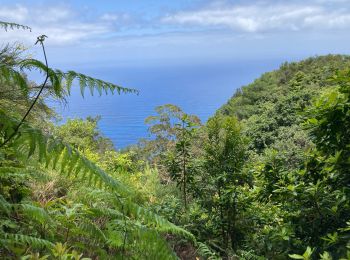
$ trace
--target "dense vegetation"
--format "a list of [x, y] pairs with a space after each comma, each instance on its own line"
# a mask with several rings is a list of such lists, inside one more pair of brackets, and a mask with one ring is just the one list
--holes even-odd
[[[20, 257], [24, 259], [80, 259], [84, 256], [96, 259], [122, 258], [173, 259], [175, 255], [166, 241], [166, 236], [182, 237], [195, 246], [199, 247], [193, 235], [152, 212], [147, 205], [147, 197], [130, 185], [125, 184], [119, 179], [131, 180], [129, 173], [135, 178], [139, 172], [136, 164], [131, 164], [127, 155], [122, 155], [114, 151], [109, 140], [100, 135], [96, 128], [98, 119], [90, 118], [86, 121], [77, 120], [69, 121], [63, 126], [53, 126], [49, 119], [55, 114], [45, 103], [45, 98], [50, 97], [63, 101], [75, 84], [79, 85], [83, 96], [86, 87], [92, 92], [96, 89], [100, 94], [104, 91], [132, 93], [137, 91], [96, 79], [71, 71], [65, 73], [51, 68], [37, 60], [26, 57], [22, 47], [17, 45], [5, 45], [0, 54], [0, 84], [1, 88], [0, 95], [0, 221], [0, 259], [16, 259]], [[41, 86], [26, 79], [25, 71], [39, 70], [46, 78]], [[153, 175], [154, 169], [143, 169], [143, 175]], [[43, 48], [44, 37], [38, 37]], [[27, 28], [10, 24], [9, 27]]]
[[[135, 91], [71, 71], [66, 73], [51, 69], [37, 60], [27, 58], [20, 45], [6, 45], [0, 53], [0, 259], [177, 259], [323, 259], [350, 259], [350, 187], [350, 57], [337, 55], [310, 58], [300, 62], [283, 64], [279, 70], [266, 73], [249, 85], [242, 87], [204, 126], [196, 116], [187, 114], [177, 106], [168, 104], [156, 108], [156, 114], [146, 119], [152, 137], [122, 151], [116, 151], [110, 140], [102, 135], [98, 129], [98, 118], [72, 119], [59, 126], [50, 123], [56, 113], [44, 102], [48, 96], [63, 102], [73, 86], [78, 85], [83, 95], [85, 88], [101, 93], [111, 91], [130, 93]], [[49, 82], [26, 119], [19, 127], [19, 123], [35, 98], [37, 91], [43, 86], [27, 80], [25, 73], [34, 69], [40, 70]], [[5, 23], [6, 28], [29, 29], [18, 25]]]

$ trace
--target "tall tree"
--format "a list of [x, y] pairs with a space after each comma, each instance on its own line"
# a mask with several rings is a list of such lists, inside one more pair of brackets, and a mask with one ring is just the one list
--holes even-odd
[[150, 160], [156, 164], [160, 169], [163, 174], [166, 170], [167, 166], [163, 162], [167, 161], [165, 156], [168, 151], [174, 151], [176, 148], [176, 143], [180, 140], [185, 138], [186, 140], [188, 134], [183, 134], [186, 133], [182, 130], [193, 128], [200, 125], [200, 120], [197, 116], [193, 115], [186, 114], [181, 108], [175, 105], [169, 104], [164, 104], [166, 105], [159, 106], [155, 108], [157, 115], [147, 117], [145, 121], [149, 126], [149, 131], [155, 138], [146, 144], [151, 152]]
[[205, 150], [205, 169], [209, 175], [209, 177], [216, 188], [215, 192], [212, 196], [217, 196], [217, 204], [221, 229], [222, 244], [227, 248], [230, 239], [232, 248], [236, 247], [235, 229], [236, 223], [235, 223], [237, 212], [236, 198], [237, 186], [244, 184], [245, 180], [241, 172], [244, 162], [246, 150], [246, 141], [241, 132], [241, 128], [236, 118], [224, 116], [217, 116], [210, 119], [207, 124], [208, 140]]
[[175, 140], [175, 148], [167, 153], [167, 166], [168, 170], [171, 175], [172, 179], [174, 179], [181, 188], [182, 190], [185, 209], [187, 209], [188, 205], [188, 199], [187, 190], [190, 188], [189, 185], [193, 184], [193, 176], [191, 168], [194, 159], [192, 151], [192, 144], [195, 137], [196, 130], [199, 126], [199, 122], [196, 117], [183, 113], [179, 119], [181, 120], [175, 126], [175, 130], [177, 138]]

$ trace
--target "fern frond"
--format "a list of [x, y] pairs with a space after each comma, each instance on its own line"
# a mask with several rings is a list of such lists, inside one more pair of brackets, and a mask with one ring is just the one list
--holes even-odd
[[[41, 130], [30, 127], [28, 124], [23, 124], [19, 130], [18, 134], [11, 144], [15, 149], [19, 156], [18, 158], [26, 162], [27, 158], [32, 157], [35, 155], [38, 156], [38, 160], [43, 163], [48, 167], [57, 168], [57, 163], [60, 162], [60, 169], [63, 174], [70, 175], [87, 183], [92, 182], [97, 185], [104, 186], [120, 194], [130, 194], [128, 188], [120, 182], [110, 176], [100, 168], [77, 151], [61, 141], [51, 136], [43, 134]], [[0, 110], [0, 132], [3, 132], [5, 137], [11, 134], [18, 123], [18, 121], [6, 115], [6, 113]], [[67, 172], [67, 168], [72, 171]]]
[[119, 219], [123, 218], [123, 214], [119, 211], [111, 208], [105, 207], [94, 207], [89, 209], [90, 211], [94, 216], [95, 217], [108, 217], [114, 219], [118, 218]]
[[194, 242], [195, 238], [192, 234], [184, 229], [173, 224], [167, 220], [149, 210], [139, 206], [128, 199], [123, 200], [123, 205], [126, 211], [137, 219], [149, 226], [154, 228], [158, 231], [162, 233], [169, 233], [178, 235], [182, 237], [186, 237], [189, 240]]
[[6, 215], [10, 215], [11, 209], [11, 204], [6, 201], [4, 197], [0, 194], [0, 212], [4, 212]]
[[[137, 242], [142, 244], [145, 240], [144, 249], [149, 251], [150, 257], [162, 257], [149, 259], [173, 259], [172, 252], [167, 244], [160, 234], [165, 233], [172, 233], [184, 237], [195, 243], [195, 237], [187, 231], [173, 224], [152, 212], [134, 203], [130, 198], [132, 194], [124, 185], [109, 175], [70, 146], [51, 136], [45, 135], [39, 130], [31, 127], [25, 123], [19, 130], [17, 135], [9, 145], [13, 147], [17, 154], [17, 159], [26, 162], [30, 158], [34, 158], [38, 161], [47, 166], [61, 170], [62, 174], [70, 175], [75, 178], [88, 183], [90, 182], [106, 188], [106, 190], [96, 190], [94, 196], [103, 196], [116, 208], [109, 212], [111, 216], [114, 215], [111, 220], [115, 223], [119, 233], [122, 231], [127, 233], [129, 238], [128, 243], [132, 244]], [[3, 132], [5, 137], [10, 133], [17, 124], [17, 120], [8, 116], [0, 110], [0, 132]], [[85, 222], [78, 227], [85, 232], [95, 232], [100, 241], [104, 239], [104, 234], [99, 227], [91, 222]], [[45, 220], [45, 213], [42, 211], [31, 206], [24, 206], [29, 214], [33, 214], [39, 219]], [[20, 240], [22, 238], [29, 243], [42, 242], [19, 236], [21, 237], [15, 237]], [[139, 244], [133, 246], [139, 246]]]
[[74, 81], [78, 82], [80, 87], [81, 95], [84, 96], [85, 90], [88, 87], [92, 96], [96, 89], [101, 97], [103, 90], [107, 95], [109, 90], [113, 95], [115, 91], [119, 94], [124, 93], [134, 93], [138, 94], [139, 92], [138, 90], [129, 88], [122, 87], [118, 85], [111, 83], [98, 79], [96, 79], [74, 71], [63, 72], [59, 70], [55, 70], [56, 75], [63, 81], [65, 82], [65, 86], [69, 94]]
[[33, 219], [43, 224], [52, 222], [51, 218], [50, 217], [46, 211], [43, 208], [39, 207], [29, 204], [19, 204], [15, 206], [17, 207], [16, 208], [31, 219]]
[[104, 190], [86, 188], [83, 192], [85, 194], [82, 199], [83, 203], [87, 203], [90, 207], [89, 211], [94, 213], [94, 217], [98, 217], [103, 216], [109, 218], [108, 225], [108, 231], [105, 233], [107, 237], [109, 246], [116, 248], [120, 248], [123, 243], [125, 233], [126, 231], [126, 247], [134, 251], [136, 247], [142, 249], [142, 248], [150, 254], [149, 259], [173, 259], [174, 256], [168, 245], [162, 235], [165, 234], [174, 234], [186, 238], [190, 241], [195, 243], [194, 235], [181, 228], [176, 226], [168, 221], [148, 210], [134, 203], [129, 199], [122, 198], [118, 195]]
[[61, 96], [63, 95], [62, 90], [61, 78], [57, 75], [53, 69], [47, 67], [45, 64], [38, 60], [34, 59], [25, 59], [20, 61], [18, 65], [21, 71], [23, 71], [26, 69], [30, 71], [31, 70], [37, 70], [41, 73], [45, 74], [48, 72], [49, 79], [52, 87], [54, 91], [57, 96]]
[[13, 85], [18, 85], [20, 89], [25, 95], [28, 94], [29, 90], [29, 87], [26, 80], [22, 74], [14, 69], [13, 67], [7, 66], [4, 64], [0, 64], [0, 77], [4, 84]]
[[143, 228], [141, 227], [134, 230], [133, 235], [137, 234], [136, 236], [137, 240], [133, 247], [139, 247], [141, 252], [141, 256], [145, 259], [178, 259], [178, 258], [173, 251], [169, 246], [165, 239], [156, 232], [152, 230]]
[[78, 224], [78, 228], [88, 234], [89, 234], [90, 239], [95, 239], [93, 240], [98, 241], [103, 243], [107, 241], [107, 239], [104, 233], [103, 232], [96, 224], [89, 220], [84, 220], [84, 221]]
[[[111, 203], [115, 206], [118, 211], [127, 215], [130, 219], [134, 219], [142, 223], [145, 227], [152, 228], [156, 230], [161, 233], [169, 233], [181, 236], [186, 238], [190, 241], [194, 242], [195, 238], [192, 234], [184, 229], [173, 224], [167, 220], [149, 210], [142, 207], [133, 202], [130, 198], [123, 198], [119, 195], [104, 191], [95, 189], [91, 193], [87, 193], [86, 196], [88, 198], [93, 198], [102, 201]], [[123, 219], [124, 218], [119, 218], [120, 214], [118, 214], [113, 215], [119, 219]]]
[[45, 67], [47, 66], [40, 61], [35, 59], [24, 59], [19, 61], [17, 65], [20, 70], [16, 70], [16, 66], [8, 66], [5, 64], [0, 64], [0, 77], [4, 82], [6, 84], [18, 85], [25, 95], [29, 92], [30, 87], [22, 73], [26, 70], [36, 70], [44, 74], [48, 72], [50, 87], [59, 98], [65, 95], [64, 89], [69, 94], [74, 83], [76, 82], [80, 86], [81, 94], [84, 98], [85, 89], [89, 88], [91, 94], [93, 95], [96, 89], [101, 97], [103, 91], [107, 94], [109, 90], [113, 95], [116, 91], [118, 94], [125, 93], [134, 93], [139, 94], [138, 90], [129, 88], [122, 87], [118, 85], [90, 77], [83, 74], [72, 71], [64, 72]]
[[12, 29], [10, 30], [16, 29], [20, 29], [27, 30], [31, 31], [31, 27], [28, 26], [15, 23], [9, 22], [0, 21], [0, 27], [4, 29], [6, 30], [4, 31], [8, 31], [8, 29]]
[[1, 243], [5, 246], [10, 245], [18, 245], [16, 244], [31, 246], [37, 248], [41, 248], [45, 247], [48, 248], [52, 248], [54, 244], [47, 240], [31, 236], [24, 235], [22, 234], [2, 233], [0, 239]]
[[197, 242], [196, 245], [197, 249], [197, 253], [206, 259], [211, 260], [217, 260], [222, 259], [216, 255], [207, 245], [201, 242]]
[[[108, 241], [110, 245], [117, 248], [124, 246], [126, 250], [131, 250], [135, 253], [139, 255], [143, 259], [178, 259], [174, 253], [164, 239], [156, 230], [148, 228], [140, 223], [136, 221], [128, 220], [127, 221], [121, 220], [114, 220], [109, 223]], [[125, 245], [122, 243], [124, 238], [123, 232], [127, 231], [127, 235], [126, 238], [127, 240]]]

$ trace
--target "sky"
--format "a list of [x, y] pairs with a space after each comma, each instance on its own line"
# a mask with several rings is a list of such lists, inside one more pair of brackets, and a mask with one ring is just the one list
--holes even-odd
[[38, 35], [44, 34], [48, 36], [46, 43], [50, 62], [55, 66], [66, 68], [78, 68], [98, 66], [110, 67], [159, 66], [202, 64], [212, 64], [230, 61], [242, 62], [254, 60], [262, 62], [267, 59], [296, 60], [311, 56], [332, 53], [350, 54], [350, 0], [292, 0], [288, 1], [218, 0], [175, 0], [171, 1], [161, 0], [112, 0], [90, 1], [76, 0], [36, 1], [0, 0], [0, 20], [24, 24], [31, 27], [32, 31], [12, 31], [0, 33], [0, 42], [23, 42], [35, 56], [41, 50], [33, 45]]

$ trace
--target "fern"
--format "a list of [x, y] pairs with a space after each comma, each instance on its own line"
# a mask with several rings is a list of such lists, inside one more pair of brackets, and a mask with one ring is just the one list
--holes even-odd
[[[191, 241], [195, 242], [194, 237], [190, 233], [183, 229], [174, 225], [166, 220], [134, 203], [128, 198], [117, 197], [120, 195], [103, 190], [86, 188], [80, 191], [85, 195], [81, 198], [81, 202], [89, 208], [90, 218], [97, 219], [101, 217], [106, 218], [105, 222], [108, 230], [102, 233], [106, 236], [108, 245], [113, 248], [122, 249], [125, 245], [125, 249], [133, 251], [142, 250], [147, 251], [147, 258], [146, 254], [141, 256], [147, 259], [172, 259], [175, 257], [162, 235], [170, 233], [185, 237]], [[124, 246], [124, 239], [127, 240]], [[90, 228], [92, 232], [95, 228]], [[91, 237], [95, 236], [91, 232]]]
[[[110, 176], [97, 166], [82, 155], [76, 150], [65, 144], [53, 137], [44, 135], [40, 130], [33, 128], [26, 124], [24, 124], [15, 140], [11, 143], [18, 155], [18, 158], [24, 161], [31, 157], [37, 157], [40, 162], [51, 168], [60, 170], [62, 174], [66, 174], [89, 184], [104, 187], [111, 192], [100, 190], [99, 195], [106, 197], [111, 201], [118, 211], [128, 216], [126, 220], [131, 224], [136, 220], [140, 223], [139, 227], [150, 232], [171, 233], [185, 237], [191, 241], [195, 241], [193, 235], [187, 231], [177, 226], [148, 210], [143, 208], [131, 201], [130, 197], [131, 193], [124, 185]], [[0, 109], [0, 122], [6, 122], [0, 128], [7, 135], [13, 131], [12, 126], [16, 125], [15, 120], [7, 116]], [[120, 218], [120, 215], [115, 214], [120, 225], [122, 227], [125, 219]], [[97, 227], [89, 225], [90, 230]], [[86, 223], [80, 228], [88, 227]], [[95, 190], [95, 196], [99, 194]]]
[[134, 245], [134, 247], [140, 247], [140, 255], [146, 259], [178, 259], [175, 254], [163, 238], [157, 233], [152, 230], [140, 227], [135, 229], [133, 234], [137, 234], [138, 241]]
[[0, 195], [0, 212], [4, 212], [5, 214], [9, 216], [12, 209], [11, 208], [11, 204], [7, 202], [1, 194]]
[[9, 22], [0, 21], [0, 27], [4, 29], [6, 30], [4, 31], [8, 31], [8, 29], [12, 29], [10, 30], [16, 29], [20, 29], [27, 30], [31, 31], [31, 27], [28, 26], [15, 23]]
[[41, 248], [45, 247], [48, 248], [52, 248], [54, 244], [47, 240], [21, 234], [4, 233], [0, 234], [0, 243], [4, 246], [20, 244], [21, 245], [28, 245], [37, 248]]
[[[14, 64], [12, 63], [8, 64], [3, 61], [0, 64], [0, 80], [7, 85], [17, 85], [25, 95], [33, 88], [26, 79], [23, 73], [27, 70], [31, 71], [36, 70], [44, 74], [48, 73], [49, 79], [48, 89], [52, 89], [57, 97], [62, 97], [67, 94], [70, 95], [71, 89], [74, 83], [77, 83], [80, 87], [81, 94], [84, 96], [85, 90], [88, 87], [92, 96], [96, 89], [100, 96], [101, 96], [104, 91], [107, 94], [109, 90], [113, 95], [115, 92], [119, 94], [124, 93], [134, 93], [139, 94], [138, 90], [129, 88], [122, 87], [118, 85], [98, 79], [93, 78], [83, 74], [73, 71], [64, 72], [46, 67], [46, 65], [40, 61], [35, 59], [17, 59]], [[6, 53], [0, 53], [2, 56], [6, 54]]]
[[13, 85], [18, 85], [23, 94], [27, 95], [29, 91], [29, 87], [30, 88], [26, 80], [22, 74], [11, 67], [4, 64], [0, 64], [0, 77], [4, 84]]
[[84, 97], [85, 89], [89, 88], [91, 95], [93, 95], [95, 88], [101, 97], [103, 90], [107, 95], [109, 90], [113, 95], [116, 91], [118, 94], [125, 93], [134, 93], [138, 94], [139, 90], [127, 88], [116, 85], [112, 83], [106, 82], [102, 80], [93, 78], [80, 73], [75, 72], [73, 71], [69, 71], [65, 73], [59, 70], [55, 70], [55, 74], [60, 78], [60, 81], [65, 81], [65, 86], [69, 94], [73, 83], [76, 79], [79, 83], [81, 94]]
[[50, 84], [51, 82], [51, 87], [54, 91], [57, 96], [61, 96], [63, 95], [62, 91], [61, 78], [57, 75], [53, 69], [47, 67], [45, 64], [38, 60], [34, 59], [24, 59], [20, 61], [19, 61], [17, 65], [20, 71], [23, 72], [26, 70], [37, 70], [40, 72], [45, 74], [48, 73]]
[[[126, 250], [131, 250], [137, 254], [144, 259], [177, 259], [177, 258], [169, 246], [161, 235], [153, 229], [148, 228], [137, 222], [129, 220], [126, 221], [122, 220], [114, 220], [109, 223], [109, 230], [108, 234], [109, 242], [112, 246], [117, 246], [121, 249], [124, 245]], [[127, 229], [126, 244], [123, 243], [124, 238], [121, 234]]]
[[27, 216], [28, 218], [33, 219], [41, 223], [42, 224], [51, 223], [52, 221], [52, 220], [49, 215], [43, 208], [39, 207], [29, 204], [18, 204], [17, 206], [16, 204], [17, 211], [18, 210]]
[[137, 204], [133, 203], [128, 199], [126, 199], [123, 204], [126, 208], [127, 212], [144, 223], [151, 227], [153, 227], [158, 231], [164, 233], [170, 233], [185, 237], [191, 241], [195, 241], [195, 237], [189, 232], [175, 225], [151, 211], [137, 205]]
[[[25, 162], [30, 157], [35, 155], [38, 156], [38, 160], [48, 166], [56, 170], [58, 162], [60, 162], [60, 169], [63, 174], [79, 178], [82, 181], [92, 184], [109, 187], [111, 189], [119, 193], [129, 194], [128, 188], [118, 181], [111, 177], [101, 169], [82, 155], [77, 150], [70, 147], [70, 146], [51, 136], [44, 135], [41, 130], [30, 127], [28, 124], [24, 124], [19, 131], [19, 133], [12, 144], [20, 158]], [[3, 132], [5, 136], [12, 135], [14, 128], [17, 124], [17, 120], [9, 117], [4, 112], [0, 110], [0, 132]]]
[[104, 243], [108, 240], [103, 232], [96, 224], [89, 220], [84, 220], [83, 222], [78, 224], [78, 228], [88, 234], [90, 238], [92, 238], [96, 241], [98, 241]]
[[116, 91], [118, 94], [125, 93], [134, 93], [138, 94], [138, 90], [122, 87], [118, 85], [90, 77], [83, 74], [72, 71], [64, 72], [45, 67], [47, 66], [40, 61], [35, 59], [22, 59], [16, 65], [19, 70], [12, 66], [2, 63], [0, 66], [0, 74], [2, 79], [6, 82], [12, 84], [16, 83], [24, 93], [28, 93], [30, 88], [24, 76], [19, 72], [23, 72], [26, 70], [37, 70], [42, 73], [46, 74], [48, 72], [50, 84], [56, 95], [60, 97], [64, 95], [63, 88], [70, 94], [71, 88], [76, 81], [79, 84], [82, 96], [84, 97], [85, 89], [89, 88], [91, 94], [94, 94], [95, 88], [101, 96], [104, 91], [107, 95], [109, 90], [113, 95]]
[[222, 259], [216, 255], [206, 244], [199, 242], [196, 243], [197, 251], [198, 253], [206, 259], [211, 260], [213, 260]]
[[[105, 202], [109, 202], [116, 207], [117, 211], [110, 209], [109, 210], [98, 208], [104, 213], [109, 213], [110, 216], [119, 218], [121, 214], [117, 212], [121, 212], [125, 214], [130, 217], [127, 219], [134, 219], [138, 221], [147, 227], [156, 230], [161, 233], [170, 233], [185, 237], [190, 241], [195, 241], [194, 236], [189, 232], [175, 225], [151, 211], [144, 208], [131, 201], [131, 198], [118, 198], [118, 194], [115, 194], [101, 190], [96, 189], [85, 196], [87, 200], [95, 199]], [[108, 207], [105, 204], [104, 207]]]

